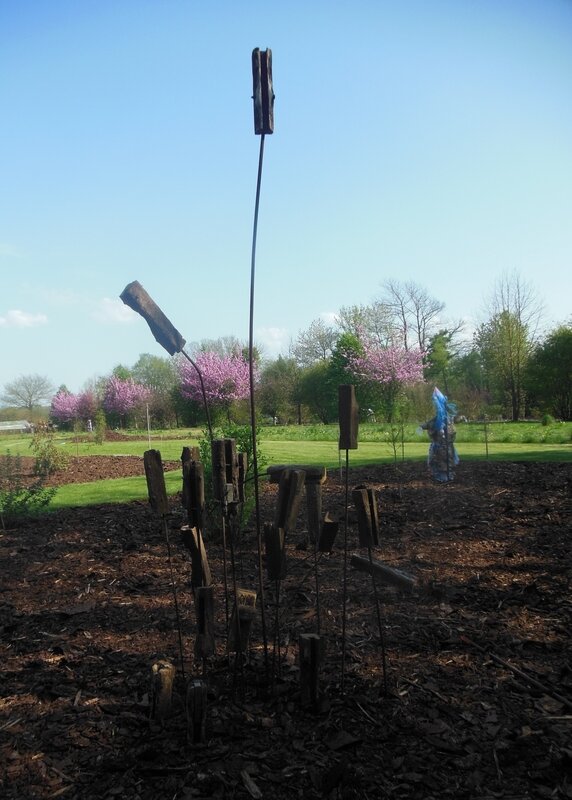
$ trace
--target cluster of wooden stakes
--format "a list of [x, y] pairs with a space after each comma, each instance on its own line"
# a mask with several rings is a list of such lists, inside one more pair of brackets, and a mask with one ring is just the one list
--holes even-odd
[[[238, 586], [235, 546], [239, 539], [247, 469], [247, 455], [237, 452], [235, 439], [220, 439], [211, 441], [212, 469], [212, 495], [219, 511], [222, 552], [227, 653], [229, 661], [234, 653], [233, 691], [249, 651], [252, 624], [256, 614], [259, 593], [267, 686], [274, 683], [276, 664], [280, 665], [279, 603], [281, 582], [285, 579], [287, 566], [285, 545], [288, 535], [294, 531], [305, 486], [309, 541], [314, 550], [314, 571], [316, 606], [316, 632], [298, 634], [298, 647], [300, 703], [306, 709], [317, 712], [325, 706], [325, 695], [319, 678], [325, 653], [325, 641], [320, 632], [320, 594], [318, 553], [331, 553], [341, 523], [322, 513], [322, 488], [327, 478], [326, 467], [304, 466], [272, 466], [266, 470], [270, 481], [279, 484], [274, 521], [263, 524], [264, 557], [259, 543], [259, 591]], [[160, 451], [147, 450], [144, 459], [150, 505], [161, 519], [167, 546], [178, 631], [182, 674], [186, 684], [186, 708], [189, 740], [195, 743], [205, 742], [206, 734], [208, 679], [207, 662], [216, 653], [215, 630], [215, 592], [203, 536], [205, 521], [205, 478], [198, 447], [184, 447], [182, 454], [183, 480], [182, 503], [188, 522], [181, 527], [182, 541], [191, 555], [191, 583], [195, 600], [196, 622], [194, 649], [195, 662], [202, 665], [202, 675], [187, 680], [184, 671], [183, 645], [176, 590], [172, 572], [168, 517], [170, 513]], [[382, 692], [387, 691], [384, 637], [378, 593], [378, 580], [410, 592], [415, 586], [415, 579], [372, 558], [372, 549], [379, 544], [378, 496], [375, 488], [359, 486], [352, 489], [351, 496], [357, 515], [359, 546], [367, 549], [367, 557], [355, 554], [349, 560], [352, 567], [371, 575], [377, 615], [383, 672]], [[348, 450], [357, 448], [357, 409], [353, 385], [339, 386], [340, 450], [346, 450], [346, 497], [343, 529], [344, 533], [341, 690], [344, 694], [348, 549]], [[175, 667], [170, 661], [159, 661], [152, 666], [152, 719], [161, 723], [170, 715]], [[264, 600], [263, 559], [268, 580], [274, 584], [275, 617], [272, 665], [270, 676]]]

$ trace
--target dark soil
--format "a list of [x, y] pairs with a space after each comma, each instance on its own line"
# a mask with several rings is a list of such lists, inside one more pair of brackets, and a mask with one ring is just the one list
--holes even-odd
[[[273, 798], [506, 798], [572, 798], [571, 492], [572, 464], [462, 463], [452, 485], [435, 485], [420, 464], [350, 470], [348, 486], [364, 483], [379, 490], [381, 540], [372, 557], [417, 579], [417, 588], [410, 594], [377, 582], [383, 648], [372, 579], [347, 565], [345, 659], [342, 665], [345, 479], [333, 471], [325, 484], [323, 510], [342, 521], [333, 552], [318, 557], [320, 631], [327, 645], [321, 680], [323, 700], [319, 711], [300, 707], [298, 634], [318, 631], [313, 546], [306, 547], [305, 503], [286, 545], [288, 574], [277, 598], [275, 584], [264, 580], [266, 656], [260, 614], [254, 620], [246, 663], [237, 665], [226, 656], [222, 550], [218, 533], [206, 530], [205, 540], [216, 593], [217, 655], [207, 661], [208, 709], [205, 743], [189, 743], [176, 619], [164, 527], [145, 502], [51, 513], [0, 534], [0, 616], [2, 671], [0, 690], [0, 795], [4, 798]], [[184, 517], [176, 497], [168, 525], [184, 650], [186, 680], [203, 676], [203, 665], [194, 662], [195, 616], [188, 557], [179, 533]], [[84, 481], [144, 473], [141, 458], [78, 458], [57, 480]], [[172, 714], [162, 726], [150, 720], [151, 665], [164, 657], [178, 666]], [[237, 583], [258, 591], [257, 538], [251, 522], [236, 541]], [[273, 520], [277, 486], [261, 487], [260, 521]], [[358, 546], [355, 512], [350, 505], [347, 530], [348, 553], [369, 554]]]

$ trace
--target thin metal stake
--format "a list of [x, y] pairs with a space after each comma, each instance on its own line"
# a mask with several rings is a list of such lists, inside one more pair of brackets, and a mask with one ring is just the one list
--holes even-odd
[[[384, 696], [387, 696], [387, 681], [386, 658], [385, 641], [383, 631], [379, 598], [377, 584], [374, 574], [372, 570], [372, 581], [374, 592], [379, 633], [382, 658], [382, 663], [383, 685]], [[371, 546], [368, 546], [368, 554], [370, 565], [373, 565], [372, 551]]]
[[345, 469], [345, 506], [344, 547], [343, 574], [343, 597], [342, 620], [342, 660], [341, 693], [343, 697], [345, 686], [345, 668], [346, 646], [346, 616], [347, 594], [347, 564], [348, 542], [348, 517], [349, 495], [349, 450], [346, 448]]
[[185, 679], [184, 658], [181, 624], [179, 612], [177, 596], [172, 565], [170, 542], [168, 531], [168, 524], [164, 515], [162, 518], [164, 534], [166, 539], [168, 559], [169, 565], [171, 586], [174, 600], [174, 604], [177, 626], [179, 647], [181, 663], [181, 671], [183, 679]]
[[263, 132], [260, 139], [260, 146], [253, 231], [251, 262], [250, 306], [249, 321], [249, 371], [250, 393], [250, 417], [252, 440], [253, 470], [256, 526], [258, 557], [259, 587], [261, 610], [261, 619], [266, 676], [268, 680], [268, 646], [266, 626], [262, 547], [262, 537], [260, 519], [260, 508], [259, 495], [255, 405], [254, 386], [254, 299], [257, 232], [265, 136]]

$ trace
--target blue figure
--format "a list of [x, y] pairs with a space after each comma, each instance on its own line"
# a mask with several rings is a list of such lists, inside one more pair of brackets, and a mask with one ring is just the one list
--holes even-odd
[[432, 476], [436, 481], [445, 482], [453, 480], [454, 476], [453, 467], [459, 463], [459, 458], [454, 443], [456, 434], [453, 422], [457, 410], [456, 405], [447, 401], [447, 397], [443, 395], [436, 386], [433, 392], [432, 399], [435, 410], [435, 416], [427, 422], [421, 425], [422, 429], [427, 431], [431, 440], [427, 463]]

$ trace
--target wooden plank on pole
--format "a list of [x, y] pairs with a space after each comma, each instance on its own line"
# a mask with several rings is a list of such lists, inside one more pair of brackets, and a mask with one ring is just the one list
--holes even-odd
[[226, 484], [232, 486], [232, 496], [229, 501], [237, 501], [239, 493], [239, 465], [236, 444], [236, 440], [231, 438], [224, 439], [225, 445]]
[[248, 455], [244, 452], [238, 453], [239, 477], [238, 488], [239, 492], [238, 499], [240, 503], [245, 503], [246, 492], [245, 487], [248, 468]]
[[165, 661], [158, 661], [152, 665], [151, 672], [152, 689], [151, 716], [154, 721], [163, 723], [171, 713], [172, 695], [172, 690], [176, 669], [172, 663]]
[[[229, 652], [246, 652], [248, 648], [250, 633], [252, 624], [256, 611], [256, 603], [257, 595], [256, 591], [241, 588], [237, 588], [236, 593], [236, 599], [231, 618], [229, 629], [228, 648]], [[240, 638], [239, 638], [236, 631], [240, 631]]]
[[202, 531], [204, 523], [205, 497], [204, 476], [204, 468], [201, 462], [193, 460], [186, 460], [183, 465], [183, 489], [182, 504], [186, 508], [188, 515], [189, 525]]
[[196, 744], [205, 742], [206, 738], [207, 702], [207, 682], [197, 679], [191, 679], [188, 684], [187, 689], [186, 704], [188, 732], [188, 738], [191, 743]]
[[317, 711], [319, 705], [320, 697], [320, 673], [325, 651], [325, 642], [318, 634], [300, 634], [299, 639], [300, 688], [301, 705], [305, 707], [310, 707]]
[[286, 534], [295, 529], [296, 521], [302, 496], [302, 490], [305, 480], [305, 472], [302, 470], [285, 470], [282, 474], [280, 479], [278, 497], [275, 518], [275, 527], [283, 529]]
[[338, 385], [339, 438], [339, 449], [342, 450], [358, 449], [358, 431], [359, 425], [358, 412], [359, 408], [355, 396], [355, 387], [351, 384]]
[[182, 351], [185, 344], [185, 340], [157, 305], [138, 281], [134, 281], [125, 287], [120, 297], [123, 302], [142, 316], [147, 322], [156, 341], [172, 355]]
[[332, 519], [328, 512], [325, 516], [321, 529], [320, 537], [318, 543], [318, 551], [330, 553], [332, 550], [333, 546], [339, 527], [339, 522]]
[[286, 576], [286, 557], [284, 547], [285, 534], [283, 529], [278, 528], [272, 523], [266, 522], [264, 525], [264, 533], [266, 560], [267, 570], [269, 579], [274, 581], [283, 580]]
[[181, 532], [183, 543], [191, 554], [191, 582], [194, 590], [204, 586], [210, 586], [212, 581], [205, 545], [200, 530], [184, 524], [181, 528]]
[[375, 546], [379, 545], [380, 541], [380, 531], [378, 507], [378, 493], [372, 486], [367, 489], [370, 508], [370, 512], [372, 531], [372, 544]]
[[224, 439], [218, 439], [211, 442], [212, 474], [212, 479], [213, 495], [216, 500], [222, 503], [226, 501], [227, 496], [226, 465], [226, 447]]
[[197, 659], [205, 659], [215, 654], [214, 599], [214, 587], [210, 585], [199, 587], [195, 593], [195, 599], [197, 623], [197, 633], [195, 641], [194, 652]]
[[152, 449], [144, 452], [144, 465], [147, 483], [149, 501], [152, 508], [156, 513], [163, 516], [169, 512], [169, 508], [164, 477], [163, 466], [160, 451]]
[[357, 511], [358, 521], [358, 533], [360, 546], [370, 548], [378, 544], [378, 528], [377, 507], [373, 490], [363, 487], [357, 487], [352, 490], [352, 498]]
[[319, 482], [309, 481], [306, 476], [306, 490], [307, 512], [309, 540], [314, 544], [318, 541], [320, 534], [320, 529], [322, 513], [322, 484]]
[[384, 582], [402, 590], [411, 591], [417, 586], [417, 581], [412, 577], [396, 569], [387, 566], [376, 560], [373, 561], [355, 554], [351, 556], [350, 565], [359, 571], [365, 572]]

